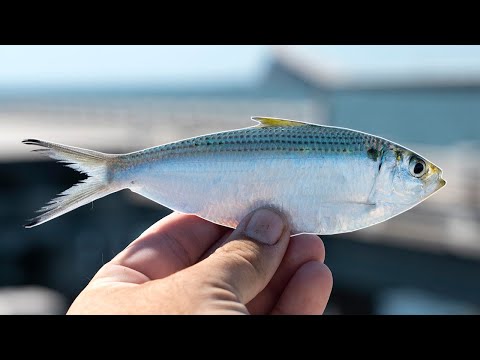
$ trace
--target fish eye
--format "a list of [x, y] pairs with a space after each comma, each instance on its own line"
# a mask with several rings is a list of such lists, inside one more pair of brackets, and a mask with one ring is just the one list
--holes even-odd
[[412, 157], [409, 164], [409, 169], [412, 176], [419, 178], [423, 176], [426, 172], [427, 171], [427, 167], [424, 161], [423, 160], [416, 157]]

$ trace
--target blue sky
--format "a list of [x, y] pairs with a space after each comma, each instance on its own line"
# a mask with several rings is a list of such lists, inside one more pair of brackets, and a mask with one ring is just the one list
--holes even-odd
[[98, 46], [0, 46], [0, 84], [17, 86], [30, 85], [34, 86], [43, 85], [105, 84], [120, 83], [158, 83], [167, 85], [190, 84], [209, 82], [213, 83], [230, 80], [234, 82], [253, 80], [256, 76], [268, 50], [261, 46], [140, 46]]
[[[127, 84], [184, 85], [230, 83], [250, 83], [258, 79], [264, 73], [272, 50], [267, 46], [203, 46], [199, 45], [189, 46], [164, 45], [160, 46], [98, 46], [0, 46], [0, 87], [24, 87]], [[314, 64], [324, 64], [353, 78], [396, 77], [423, 75], [465, 77], [480, 76], [480, 46], [291, 46], [290, 50]]]
[[480, 46], [461, 46], [457, 45], [445, 46], [397, 45], [377, 46], [354, 45], [352, 46], [305, 46], [298, 48], [299, 52], [317, 59], [325, 59], [339, 69], [356, 78], [380, 78], [385, 77], [394, 79], [406, 76], [411, 77], [421, 76], [432, 77], [461, 77], [480, 76]]

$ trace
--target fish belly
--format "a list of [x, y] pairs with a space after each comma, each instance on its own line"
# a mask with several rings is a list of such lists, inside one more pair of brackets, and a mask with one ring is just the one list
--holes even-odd
[[269, 206], [278, 209], [288, 217], [293, 235], [301, 233], [330, 234], [355, 230], [375, 223], [375, 206], [368, 201], [378, 169], [376, 164], [365, 156], [344, 154], [302, 153], [261, 154], [245, 152], [238, 154], [210, 154], [185, 156], [143, 164], [135, 170], [135, 184], [129, 188], [139, 194], [178, 212], [195, 214], [212, 222], [235, 228], [244, 216], [258, 207]]

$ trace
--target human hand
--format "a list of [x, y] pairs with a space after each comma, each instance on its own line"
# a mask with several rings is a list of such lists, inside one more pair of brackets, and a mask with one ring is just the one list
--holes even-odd
[[290, 239], [289, 227], [280, 215], [270, 209], [259, 209], [246, 216], [234, 231], [194, 216], [174, 213], [162, 219], [148, 229], [114, 258], [102, 267], [70, 307], [67, 314], [319, 314], [323, 313], [330, 295], [333, 281], [330, 270], [323, 264], [325, 253], [323, 242], [316, 235], [300, 235]]

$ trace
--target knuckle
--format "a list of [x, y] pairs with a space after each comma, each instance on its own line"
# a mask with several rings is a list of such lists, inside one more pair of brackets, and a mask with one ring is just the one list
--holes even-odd
[[233, 261], [239, 265], [246, 274], [244, 275], [257, 276], [264, 276], [266, 269], [261, 257], [261, 250], [257, 244], [252, 241], [244, 240], [240, 241], [234, 240], [217, 249], [216, 253], [222, 257], [226, 257], [229, 261]]

